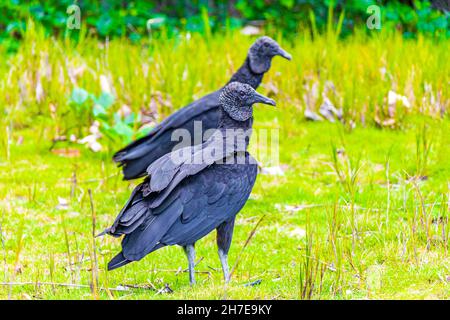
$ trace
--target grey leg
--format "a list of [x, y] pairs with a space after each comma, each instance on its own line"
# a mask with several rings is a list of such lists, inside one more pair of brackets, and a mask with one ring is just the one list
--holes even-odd
[[195, 284], [195, 249], [193, 243], [192, 245], [188, 245], [183, 247], [184, 250], [188, 259], [189, 277], [190, 283], [191, 285]]
[[221, 263], [224, 276], [225, 283], [228, 283], [230, 280], [230, 275], [227, 258], [229, 249], [230, 247], [233, 233], [235, 217], [221, 224], [217, 229], [217, 238], [218, 252]]
[[219, 248], [218, 252], [220, 260], [222, 267], [225, 283], [228, 283], [230, 280], [230, 276], [228, 264], [227, 255], [223, 250]]

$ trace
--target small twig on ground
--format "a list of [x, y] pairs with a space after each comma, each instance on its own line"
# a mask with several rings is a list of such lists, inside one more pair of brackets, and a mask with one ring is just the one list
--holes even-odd
[[217, 272], [221, 270], [219, 268], [215, 268], [208, 265], [207, 267], [215, 272]]
[[251, 287], [256, 286], [261, 284], [262, 280], [263, 279], [257, 279], [257, 280], [243, 284], [244, 287]]
[[136, 285], [122, 284], [119, 286], [126, 288], [136, 289], [151, 290], [155, 291], [159, 290], [154, 286], [154, 284], [150, 282], [148, 285]]
[[164, 287], [157, 291], [157, 294], [169, 293], [173, 293], [174, 291], [170, 288], [169, 284], [166, 283], [164, 286]]
[[[88, 289], [92, 289], [90, 285], [85, 285], [66, 283], [43, 282], [42, 282], [0, 282], [0, 286], [26, 286], [28, 285], [39, 286], [43, 285], [53, 286], [66, 287], [84, 289], [84, 288]], [[100, 290], [121, 291], [127, 291], [126, 289], [114, 288], [99, 288]]]
[[[188, 268], [184, 269], [179, 268], [179, 269], [175, 271], [171, 270], [158, 270], [158, 271], [175, 272], [176, 272], [175, 275], [177, 275], [182, 272], [188, 272], [189, 269]], [[202, 257], [195, 263], [194, 267], [195, 267], [205, 258], [203, 257]], [[197, 273], [210, 273], [208, 272], [204, 272], [194, 271]]]
[[[293, 208], [278, 208], [278, 210], [282, 210], [295, 212], [310, 208], [328, 207], [335, 206], [335, 204], [329, 203], [324, 203], [322, 204], [310, 204], [292, 205]], [[384, 211], [388, 209], [387, 207], [372, 207], [368, 208], [355, 205], [353, 209], [358, 210], [369, 210], [377, 212], [378, 211]], [[416, 207], [429, 207], [445, 205], [450, 205], [450, 201], [448, 202], [442, 202], [418, 204]], [[338, 205], [335, 207], [342, 209], [351, 209], [351, 205]], [[390, 211], [401, 211], [405, 209], [404, 207], [400, 207], [396, 208], [389, 208]]]
[[58, 143], [56, 142], [61, 142], [68, 141], [67, 137], [65, 136], [58, 136], [52, 139], [52, 143], [50, 147], [49, 146], [49, 151], [53, 151], [52, 150], [55, 146]]

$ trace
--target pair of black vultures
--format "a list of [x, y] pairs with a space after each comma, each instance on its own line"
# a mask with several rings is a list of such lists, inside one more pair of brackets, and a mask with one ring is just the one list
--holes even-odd
[[[175, 244], [183, 247], [188, 259], [190, 283], [194, 283], [195, 252], [194, 243], [216, 228], [218, 251], [226, 283], [230, 280], [227, 256], [230, 247], [236, 216], [248, 199], [257, 176], [257, 163], [247, 151], [248, 138], [244, 138], [244, 143], [239, 143], [237, 138], [230, 139], [226, 133], [233, 129], [237, 132], [244, 132], [251, 129], [253, 120], [252, 113], [253, 104], [261, 103], [275, 106], [275, 102], [255, 91], [266, 72], [270, 69], [272, 58], [278, 55], [290, 60], [292, 56], [282, 49], [277, 42], [265, 36], [256, 40], [250, 48], [246, 59], [240, 68], [223, 88], [209, 94], [174, 113], [158, 125], [146, 136], [132, 143], [114, 155], [114, 160], [122, 166], [125, 179], [129, 180], [145, 176], [145, 180], [135, 188], [127, 202], [112, 225], [99, 235], [107, 234], [117, 237], [124, 235], [122, 242], [122, 251], [109, 262], [107, 270], [112, 270], [141, 259], [148, 254], [162, 247]], [[194, 136], [194, 121], [201, 121], [203, 132], [209, 129], [217, 129], [211, 137], [202, 143], [175, 150], [176, 141], [172, 141], [172, 135], [176, 129], [186, 129]], [[201, 157], [205, 154], [211, 156]]]

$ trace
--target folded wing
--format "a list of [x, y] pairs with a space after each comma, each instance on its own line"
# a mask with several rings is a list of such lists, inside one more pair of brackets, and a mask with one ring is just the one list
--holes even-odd
[[123, 167], [124, 178], [127, 180], [144, 176], [146, 168], [154, 161], [164, 155], [172, 151], [179, 141], [172, 141], [172, 134], [175, 129], [185, 129], [189, 131], [192, 137], [194, 133], [193, 121], [201, 121], [202, 127], [202, 133], [209, 129], [217, 127], [218, 117], [217, 109], [219, 106], [219, 90], [207, 95], [172, 114], [158, 125], [146, 136], [135, 141], [119, 151], [113, 156], [113, 160]]

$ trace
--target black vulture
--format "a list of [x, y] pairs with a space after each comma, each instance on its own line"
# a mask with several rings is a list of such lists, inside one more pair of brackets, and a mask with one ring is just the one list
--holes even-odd
[[[216, 129], [218, 124], [218, 113], [220, 89], [201, 98], [182, 108], [168, 117], [153, 129], [148, 135], [133, 142], [124, 148], [120, 150], [113, 156], [113, 160], [118, 163], [122, 168], [125, 181], [145, 176], [147, 167], [154, 161], [167, 153], [172, 152], [179, 141], [172, 141], [172, 134], [175, 129], [187, 129], [194, 141], [204, 142], [202, 135], [207, 129]], [[291, 55], [281, 48], [278, 43], [269, 37], [265, 36], [257, 39], [254, 44], [250, 47], [246, 60], [240, 68], [232, 77], [228, 83], [235, 82], [239, 82], [247, 84], [251, 86], [255, 89], [259, 86], [264, 75], [270, 68], [272, 58], [277, 55], [281, 56], [289, 60], [291, 59]], [[198, 137], [194, 137], [194, 121], [200, 121], [202, 129], [195, 133]]]
[[146, 179], [134, 189], [130, 198], [121, 211], [112, 226], [99, 235], [107, 234], [117, 237], [124, 235], [122, 242], [122, 251], [109, 262], [108, 271], [141, 259], [148, 254], [162, 247], [170, 245], [179, 245], [184, 248], [189, 262], [190, 283], [195, 283], [194, 274], [195, 242], [216, 229], [217, 233], [217, 243], [225, 280], [229, 281], [227, 258], [233, 233], [235, 217], [247, 201], [257, 177], [257, 163], [247, 151], [253, 121], [252, 112], [254, 103], [261, 103], [275, 105], [274, 101], [258, 93], [249, 85], [233, 81], [222, 89], [219, 99], [221, 106], [217, 111], [219, 115], [219, 126], [213, 135], [204, 143], [183, 148], [165, 155], [148, 166]]

